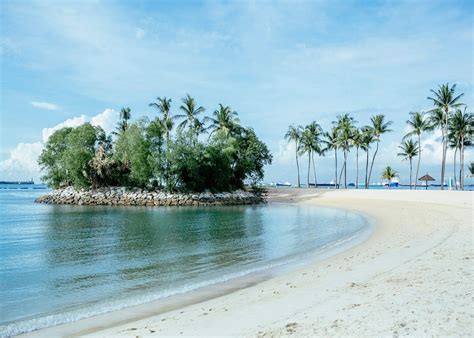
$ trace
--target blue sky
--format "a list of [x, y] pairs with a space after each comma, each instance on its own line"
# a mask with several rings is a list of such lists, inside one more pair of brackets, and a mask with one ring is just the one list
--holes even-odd
[[[35, 160], [44, 142], [55, 127], [91, 121], [108, 128], [115, 123], [116, 113], [123, 106], [130, 106], [134, 117], [155, 114], [147, 105], [158, 96], [172, 97], [172, 113], [178, 113], [179, 99], [189, 92], [211, 113], [220, 102], [229, 105], [238, 112], [243, 124], [254, 128], [274, 153], [274, 164], [267, 168], [266, 181], [295, 181], [294, 149], [282, 139], [289, 123], [305, 124], [315, 120], [327, 129], [337, 114], [350, 112], [361, 126], [367, 124], [371, 115], [381, 112], [394, 122], [394, 131], [383, 139], [380, 156], [374, 169], [377, 174], [387, 163], [399, 170], [402, 181], [406, 180], [408, 164], [396, 157], [397, 147], [404, 132], [408, 111], [430, 109], [429, 90], [444, 82], [457, 83], [459, 91], [465, 93], [464, 102], [473, 107], [473, 1], [213, 1], [4, 1], [0, 2], [1, 37], [0, 41], [1, 71], [0, 179], [22, 179], [39, 176]], [[433, 133], [425, 137], [426, 156], [421, 169], [438, 177], [439, 134]], [[320, 181], [332, 180], [333, 159], [330, 155], [317, 161]], [[348, 169], [352, 176], [356, 167], [352, 153]], [[466, 161], [472, 160], [472, 152], [467, 152]]]

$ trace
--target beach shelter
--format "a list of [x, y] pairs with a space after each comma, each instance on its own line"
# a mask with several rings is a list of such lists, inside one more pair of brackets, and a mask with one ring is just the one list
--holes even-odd
[[435, 181], [435, 179], [429, 175], [427, 174], [423, 176], [418, 179], [420, 181], [425, 181], [426, 191], [428, 187], [428, 181]]

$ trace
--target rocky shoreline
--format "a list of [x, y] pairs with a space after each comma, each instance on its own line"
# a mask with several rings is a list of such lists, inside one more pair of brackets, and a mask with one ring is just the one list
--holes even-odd
[[232, 192], [212, 193], [208, 192], [198, 193], [171, 193], [160, 191], [151, 191], [140, 189], [128, 189], [124, 187], [112, 187], [89, 190], [76, 190], [71, 187], [54, 190], [36, 199], [35, 203], [56, 204], [85, 205], [104, 205], [127, 206], [201, 206], [224, 205], [243, 205], [263, 203], [265, 200], [263, 196], [256, 193], [240, 190]]

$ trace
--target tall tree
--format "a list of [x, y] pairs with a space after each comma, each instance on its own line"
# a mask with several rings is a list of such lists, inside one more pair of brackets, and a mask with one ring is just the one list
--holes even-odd
[[372, 128], [366, 126], [366, 127], [362, 128], [362, 132], [361, 149], [365, 151], [366, 153], [365, 175], [365, 189], [369, 189], [369, 182], [368, 178], [369, 170], [369, 154], [371, 146], [371, 145], [375, 140], [373, 134]]
[[208, 120], [210, 123], [209, 129], [211, 130], [210, 137], [217, 132], [223, 134], [226, 138], [231, 135], [240, 128], [240, 121], [238, 118], [238, 113], [232, 110], [229, 106], [225, 106], [219, 103], [219, 108], [213, 112], [213, 117], [209, 117], [205, 118], [206, 123]]
[[311, 162], [313, 166], [313, 170], [315, 185], [317, 188], [317, 178], [314, 159], [315, 154], [321, 154], [321, 143], [320, 137], [322, 133], [322, 129], [318, 123], [312, 122], [307, 126], [303, 129], [300, 145], [300, 153], [308, 153], [308, 173], [307, 177], [308, 189], [310, 186], [310, 176]]
[[[410, 139], [402, 142], [403, 143], [399, 146], [400, 152], [396, 155], [403, 157], [404, 160], [409, 160], [410, 170], [410, 179], [409, 186], [410, 184], [410, 189], [411, 191], [413, 185], [412, 172], [412, 159], [419, 154], [419, 146], [418, 141], [414, 141]], [[415, 182], [416, 180], [418, 178], [415, 178]]]
[[326, 144], [324, 151], [327, 151], [334, 150], [335, 158], [335, 171], [334, 186], [336, 189], [339, 187], [338, 182], [338, 175], [337, 177], [338, 169], [338, 164], [337, 153], [339, 146], [339, 142], [338, 131], [337, 127], [334, 126], [331, 130], [330, 132], [326, 132], [325, 134], [325, 138], [323, 142]]
[[297, 183], [299, 188], [301, 186], [300, 181], [300, 174], [299, 167], [298, 154], [300, 146], [300, 143], [302, 135], [302, 127], [300, 126], [290, 125], [285, 135], [285, 139], [289, 142], [295, 142], [295, 151], [297, 170]]
[[158, 119], [160, 125], [161, 123], [161, 128], [156, 125], [151, 125], [151, 130], [157, 135], [164, 130], [166, 139], [166, 143], [165, 144], [166, 148], [164, 156], [164, 179], [166, 184], [169, 185], [169, 177], [170, 165], [169, 161], [170, 155], [170, 134], [173, 128], [174, 124], [173, 119], [171, 115], [171, 104], [172, 100], [165, 97], [157, 97], [157, 102], [153, 102], [148, 105], [157, 109], [161, 114], [161, 118]]
[[[338, 131], [339, 146], [343, 151], [344, 159], [344, 163], [341, 172], [342, 176], [342, 170], [344, 171], [344, 188], [347, 189], [347, 162], [348, 154], [352, 145], [352, 141], [354, 129], [354, 123], [356, 122], [348, 113], [343, 115], [339, 115], [336, 122], [334, 122]], [[339, 182], [341, 179], [340, 175]]]
[[353, 145], [356, 149], [356, 179], [355, 188], [358, 189], [359, 187], [359, 149], [363, 146], [364, 138], [363, 132], [358, 128], [354, 128], [352, 135], [352, 143]]
[[432, 127], [429, 119], [424, 112], [410, 112], [410, 119], [406, 121], [410, 129], [410, 131], [404, 136], [404, 140], [416, 135], [418, 140], [418, 145], [419, 149], [418, 154], [418, 158], [416, 172], [414, 189], [416, 190], [417, 186], [416, 182], [418, 178], [422, 151], [421, 144], [421, 136], [423, 132], [430, 131]]
[[444, 190], [445, 175], [446, 157], [448, 141], [448, 131], [449, 119], [452, 114], [454, 109], [460, 108], [463, 104], [459, 102], [460, 99], [465, 93], [456, 94], [456, 84], [451, 85], [447, 84], [439, 85], [436, 91], [432, 89], [430, 90], [434, 97], [428, 97], [427, 99], [433, 101], [434, 108], [430, 112], [437, 115], [441, 111], [443, 115], [442, 124], [440, 120], [437, 125], [442, 131], [443, 150], [441, 172], [441, 190]]
[[179, 114], [174, 117], [177, 119], [183, 119], [183, 121], [179, 123], [178, 128], [183, 129], [187, 126], [189, 132], [191, 143], [194, 144], [196, 140], [198, 135], [199, 129], [202, 130], [202, 124], [198, 117], [198, 115], [204, 112], [205, 108], [201, 106], [197, 106], [195, 99], [188, 94], [182, 100], [182, 104], [179, 109], [185, 114]]
[[464, 111], [457, 109], [449, 121], [448, 138], [452, 138], [459, 149], [460, 153], [460, 166], [461, 170], [460, 175], [460, 189], [464, 191], [464, 155], [465, 147], [472, 145], [473, 138], [474, 132], [474, 117], [472, 113], [467, 112], [465, 107]]
[[376, 144], [376, 149], [373, 155], [369, 173], [368, 182], [370, 182], [373, 167], [376, 156], [378, 152], [381, 135], [385, 133], [393, 131], [388, 127], [394, 122], [390, 121], [385, 121], [385, 115], [381, 114], [379, 114], [372, 117], [371, 120], [372, 125], [369, 127], [373, 130], [372, 131]]

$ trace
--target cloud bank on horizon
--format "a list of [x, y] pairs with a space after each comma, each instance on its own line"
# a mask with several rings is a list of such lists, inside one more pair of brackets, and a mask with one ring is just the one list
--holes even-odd
[[[0, 179], [20, 180], [40, 177], [36, 159], [48, 137], [61, 126], [74, 126], [87, 122], [102, 126], [107, 131], [112, 130], [117, 120], [117, 111], [123, 106], [132, 107], [132, 117], [156, 114], [147, 105], [158, 96], [173, 97], [172, 113], [178, 113], [179, 99], [189, 92], [211, 113], [220, 102], [237, 110], [243, 125], [252, 126], [274, 153], [275, 163], [267, 168], [266, 181], [295, 181], [294, 146], [285, 142], [283, 136], [289, 124], [306, 124], [315, 120], [328, 129], [338, 113], [351, 113], [361, 126], [368, 124], [371, 114], [382, 113], [394, 121], [393, 132], [383, 137], [380, 154], [374, 169], [377, 173], [383, 166], [391, 165], [400, 171], [402, 181], [406, 180], [409, 165], [396, 156], [409, 111], [430, 109], [429, 90], [444, 82], [457, 83], [459, 91], [465, 93], [463, 101], [472, 108], [474, 102], [472, 76], [473, 16], [474, 4], [470, 1], [382, 1], [361, 3], [357, 1], [246, 2], [201, 1], [179, 6], [169, 2], [138, 1], [133, 3], [101, 1], [88, 2], [32, 1], [4, 1], [0, 3], [1, 38], [0, 43], [1, 67]], [[427, 171], [437, 179], [441, 155], [440, 136], [437, 131], [423, 138], [424, 153], [421, 171]], [[317, 160], [319, 180], [332, 180], [333, 158], [329, 155]], [[350, 154], [348, 175], [355, 174], [355, 156]], [[466, 155], [466, 164], [473, 158], [470, 150]], [[452, 152], [447, 159], [452, 163]]]

